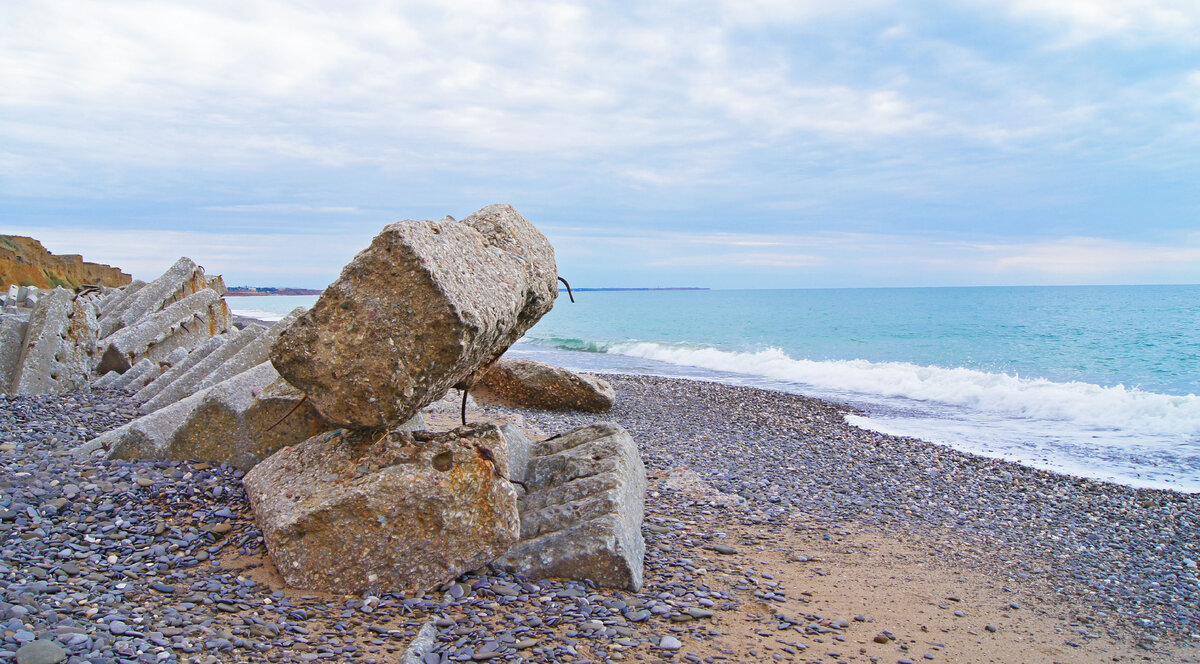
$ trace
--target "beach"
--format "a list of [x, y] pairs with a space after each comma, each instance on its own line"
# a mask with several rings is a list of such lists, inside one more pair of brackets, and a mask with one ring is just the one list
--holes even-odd
[[[57, 396], [3, 397], [0, 544], [2, 660], [27, 641], [52, 639], [66, 648], [71, 661], [329, 661], [398, 662], [422, 626], [433, 625], [438, 661], [597, 661], [994, 662], [1199, 661], [1200, 595], [1196, 567], [1200, 501], [1192, 494], [1142, 489], [1065, 476], [849, 426], [842, 405], [796, 395], [713, 383], [642, 376], [606, 375], [619, 395], [614, 411], [601, 415], [472, 407], [470, 421], [512, 421], [534, 437], [557, 433], [601, 419], [619, 421], [637, 440], [651, 478], [646, 503], [646, 583], [637, 594], [574, 582], [524, 579], [484, 568], [423, 597], [320, 595], [284, 588], [267, 558], [241, 488], [238, 470], [158, 461], [69, 461], [66, 450], [130, 418], [134, 411], [123, 395], [101, 390]], [[449, 429], [457, 423], [453, 407], [427, 417], [430, 428]]]

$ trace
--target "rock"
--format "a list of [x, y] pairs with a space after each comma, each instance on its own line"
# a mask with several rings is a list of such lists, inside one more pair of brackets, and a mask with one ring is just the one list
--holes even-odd
[[235, 354], [223, 363], [201, 381], [197, 389], [203, 389], [209, 387], [260, 364], [269, 361], [269, 350], [282, 333], [306, 310], [302, 307], [298, 307], [258, 335]]
[[67, 392], [82, 388], [87, 384], [98, 330], [94, 307], [90, 303], [76, 300], [71, 292], [60, 287], [53, 290], [40, 299], [31, 314], [25, 338], [23, 356], [19, 359], [12, 385], [12, 393], [26, 395]]
[[263, 326], [253, 325], [241, 330], [232, 329], [227, 332], [228, 340], [167, 385], [156, 395], [144, 402], [138, 411], [147, 414], [194, 394], [201, 382], [265, 330]]
[[509, 477], [514, 479], [523, 480], [526, 476], [533, 445], [525, 435], [515, 426], [506, 423], [499, 426], [508, 444], [508, 452], [509, 462], [508, 467]]
[[379, 427], [403, 421], [459, 383], [471, 384], [478, 369], [491, 363], [551, 308], [558, 291], [553, 249], [537, 229], [507, 205], [492, 205], [463, 220], [407, 221], [390, 224], [347, 265], [314, 306], [283, 333], [271, 351], [271, 360], [287, 381], [306, 393], [326, 419], [351, 427]]
[[434, 623], [431, 619], [423, 625], [406, 650], [403, 656], [402, 664], [423, 664], [425, 654], [434, 652], [434, 642], [437, 634], [437, 630]]
[[177, 348], [192, 349], [208, 339], [229, 329], [231, 325], [231, 315], [227, 305], [215, 290], [203, 289], [163, 309], [122, 328], [102, 340], [103, 353], [96, 371], [101, 374], [111, 370], [123, 372], [144, 357], [156, 362], [164, 359]]
[[77, 458], [104, 449], [107, 457], [120, 459], [151, 458], [180, 460], [195, 459], [227, 464], [246, 471], [281, 447], [298, 443], [333, 427], [323, 420], [309, 404], [302, 403], [303, 395], [280, 378], [270, 363], [264, 362], [258, 366], [205, 390], [104, 434], [75, 449]]
[[659, 648], [666, 650], [677, 650], [682, 647], [682, 643], [674, 636], [667, 635], [662, 637], [659, 643]]
[[342, 594], [385, 591], [420, 594], [492, 561], [510, 547], [520, 533], [515, 490], [502, 477], [508, 470], [507, 442], [497, 426], [485, 425], [475, 429], [459, 428], [444, 434], [380, 432], [340, 429], [280, 450], [248, 472], [242, 481], [272, 561], [289, 586]]
[[692, 499], [707, 502], [712, 505], [727, 507], [736, 507], [747, 503], [744, 498], [736, 494], [728, 494], [715, 489], [705, 481], [693, 469], [682, 467], [671, 468], [663, 482], [663, 488], [678, 491]]
[[585, 427], [535, 444], [524, 479], [529, 492], [520, 500], [521, 538], [498, 563], [514, 572], [535, 578], [554, 577], [590, 580], [600, 584], [638, 590], [642, 585], [645, 545], [641, 532], [646, 484], [646, 472], [635, 442], [623, 428], [614, 423], [605, 422]]
[[547, 410], [577, 410], [591, 412], [605, 412], [611, 409], [615, 400], [615, 393], [610, 385], [600, 378], [577, 374], [565, 369], [534, 360], [501, 358], [484, 372], [470, 390], [479, 401], [501, 406]]
[[42, 639], [38, 639], [29, 642], [20, 647], [16, 652], [16, 664], [56, 664], [67, 658], [67, 652], [55, 642]]

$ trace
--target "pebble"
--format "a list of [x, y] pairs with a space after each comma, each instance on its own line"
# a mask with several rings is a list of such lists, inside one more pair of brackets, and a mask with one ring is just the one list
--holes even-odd
[[58, 664], [68, 657], [67, 651], [53, 641], [39, 639], [28, 642], [16, 650], [16, 664]]
[[669, 635], [664, 635], [659, 642], [659, 648], [666, 650], [677, 650], [682, 647], [682, 643], [676, 637]]

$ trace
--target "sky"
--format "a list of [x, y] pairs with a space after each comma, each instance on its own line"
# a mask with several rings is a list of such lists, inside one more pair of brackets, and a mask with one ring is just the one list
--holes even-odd
[[510, 203], [545, 233], [556, 249], [559, 272], [576, 286], [762, 288], [1079, 284], [1200, 283], [1200, 4], [1192, 0], [837, 0], [797, 0], [357, 2], [43, 0], [0, 3], [0, 233], [33, 235], [55, 253], [79, 253], [149, 280], [185, 254], [234, 285], [322, 287], [386, 224], [405, 219], [461, 218], [491, 203]]

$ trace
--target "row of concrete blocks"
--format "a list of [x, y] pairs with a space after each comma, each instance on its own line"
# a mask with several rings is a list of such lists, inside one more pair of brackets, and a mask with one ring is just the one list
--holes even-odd
[[6, 306], [0, 320], [0, 393], [33, 394], [65, 392], [85, 388], [93, 375], [114, 371], [122, 375], [139, 362], [165, 363], [180, 348], [185, 352], [232, 328], [232, 316], [222, 297], [225, 287], [221, 277], [206, 277], [202, 268], [189, 259], [181, 258], [162, 276], [148, 284], [138, 280], [123, 288], [85, 290], [78, 295], [60, 287], [49, 291], [11, 287], [5, 300], [33, 304], [29, 307]]

